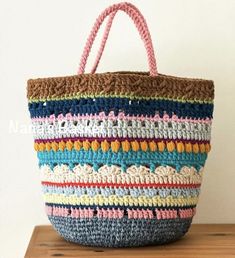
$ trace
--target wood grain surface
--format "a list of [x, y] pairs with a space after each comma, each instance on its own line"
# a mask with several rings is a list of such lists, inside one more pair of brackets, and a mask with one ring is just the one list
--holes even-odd
[[82, 246], [67, 242], [58, 235], [51, 226], [35, 226], [29, 245], [24, 258], [72, 257], [81, 258], [91, 257], [89, 258], [97, 257], [114, 258], [151, 258], [155, 257], [160, 258], [202, 258], [210, 257], [217, 258], [235, 258], [235, 224], [198, 224], [196, 225], [192, 225], [190, 230], [186, 236], [176, 242], [167, 245], [142, 247], [136, 248], [101, 248]]

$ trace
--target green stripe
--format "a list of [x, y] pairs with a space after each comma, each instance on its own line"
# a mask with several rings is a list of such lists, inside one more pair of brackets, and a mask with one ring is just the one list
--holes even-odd
[[134, 99], [145, 100], [165, 100], [176, 101], [184, 103], [188, 102], [189, 103], [195, 103], [195, 102], [204, 104], [212, 104], [213, 102], [213, 100], [209, 100], [189, 99], [177, 98], [157, 97], [146, 97], [136, 96], [125, 94], [127, 95], [115, 94], [111, 94], [107, 95], [103, 94], [77, 94], [68, 96], [61, 97], [57, 97], [37, 98], [29, 98], [29, 103], [39, 102], [44, 101], [49, 101], [66, 100], [88, 98], [108, 98], [112, 97], [121, 98], [128, 98], [132, 100]]

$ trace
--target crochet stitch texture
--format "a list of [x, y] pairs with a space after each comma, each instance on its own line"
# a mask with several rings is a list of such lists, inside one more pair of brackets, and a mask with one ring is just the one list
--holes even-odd
[[[28, 103], [34, 135], [34, 145], [39, 161], [42, 186], [47, 215], [53, 226], [66, 240], [86, 245], [114, 247], [137, 246], [168, 243], [176, 240], [183, 236], [188, 230], [196, 210], [204, 166], [210, 149], [211, 127], [213, 112], [214, 86], [212, 81], [208, 80], [181, 78], [159, 74], [154, 70], [155, 62], [151, 55], [151, 45], [148, 40], [148, 50], [150, 73], [134, 72], [123, 72], [96, 74], [81, 74], [72, 76], [29, 80], [27, 88]], [[120, 9], [135, 19], [139, 10], [129, 3], [120, 3], [106, 10], [107, 14]], [[145, 21], [139, 16], [141, 30], [146, 27]], [[83, 60], [80, 67], [82, 72], [85, 60]]]
[[[87, 245], [106, 246], [135, 246], [150, 244], [160, 244], [172, 241], [181, 237], [186, 233], [195, 214], [202, 178], [202, 172], [210, 147], [211, 125], [213, 106], [213, 85], [211, 81], [175, 78], [160, 75], [149, 79], [149, 74], [129, 73], [109, 73], [77, 76], [76, 87], [67, 83], [74, 83], [74, 77], [67, 77], [29, 80], [28, 86], [29, 109], [31, 114], [35, 141], [34, 147], [38, 154], [42, 181], [42, 185], [47, 214], [55, 229], [67, 240]], [[152, 99], [142, 99], [134, 94], [129, 98], [123, 95], [115, 85], [121, 84], [125, 85], [127, 93], [132, 87], [130, 80], [138, 88], [144, 87], [146, 95], [151, 87], [152, 80], [157, 85], [165, 80], [175, 85], [174, 99], [165, 101], [159, 92], [158, 105], [152, 105]], [[104, 102], [100, 103], [100, 97], [90, 96], [89, 86], [106, 85], [112, 81], [112, 89], [115, 97], [105, 97]], [[66, 96], [66, 91], [71, 88], [79, 89], [78, 81], [83, 85], [88, 85], [83, 91], [84, 96], [80, 97], [78, 92], [72, 96], [63, 97], [63, 106], [60, 99], [55, 98], [54, 91], [48, 89], [52, 86], [60, 90], [61, 95]], [[193, 91], [201, 92], [202, 87], [206, 93], [202, 98], [198, 95], [187, 100], [187, 95], [191, 95], [190, 90], [184, 91], [179, 91], [185, 84], [190, 84]], [[35, 88], [43, 92], [35, 98]], [[150, 109], [143, 109], [143, 102]], [[116, 103], [119, 103], [118, 112]]]

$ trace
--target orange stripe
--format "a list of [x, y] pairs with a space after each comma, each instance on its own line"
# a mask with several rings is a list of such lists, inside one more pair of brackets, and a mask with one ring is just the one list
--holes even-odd
[[208, 153], [211, 148], [209, 143], [191, 143], [189, 142], [185, 143], [181, 141], [159, 141], [157, 142], [153, 140], [151, 141], [139, 141], [135, 140], [131, 141], [126, 140], [122, 141], [117, 140], [109, 142], [106, 140], [99, 142], [96, 140], [91, 141], [87, 140], [80, 141], [82, 140], [70, 141], [72, 140], [64, 141], [62, 140], [58, 142], [57, 141], [47, 142], [35, 142], [34, 147], [36, 151], [51, 151], [49, 150], [59, 151], [57, 150], [63, 151], [66, 149], [70, 151], [74, 149], [78, 151], [82, 149], [88, 151], [88, 150], [97, 151], [101, 148], [104, 153], [110, 150], [110, 148], [113, 152], [117, 152], [120, 150], [127, 152], [131, 150], [135, 152], [140, 150], [145, 152], [148, 151], [157, 151], [162, 152], [166, 150], [170, 152], [176, 151], [180, 153], [184, 152], [191, 153], [191, 152], [196, 153]]

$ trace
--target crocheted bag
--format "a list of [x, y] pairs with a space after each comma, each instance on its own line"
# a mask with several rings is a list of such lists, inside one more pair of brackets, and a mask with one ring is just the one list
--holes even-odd
[[[105, 9], [98, 18], [87, 41], [82, 57], [78, 75], [62, 77], [29, 80], [27, 91], [37, 154], [42, 178], [42, 185], [48, 218], [54, 227], [66, 240], [86, 245], [119, 247], [126, 246], [137, 246], [167, 243], [179, 239], [188, 231], [194, 215], [202, 180], [202, 173], [210, 146], [211, 127], [213, 108], [214, 89], [213, 82], [208, 80], [181, 78], [158, 74], [151, 38], [145, 19], [137, 8], [129, 3], [119, 3]], [[96, 69], [103, 51], [113, 19], [118, 11], [123, 11], [133, 20], [145, 45], [147, 52], [150, 73], [140, 72], [123, 72], [95, 74]], [[84, 74], [85, 65], [94, 40], [99, 29], [106, 17], [109, 17], [99, 52], [91, 74]]]

